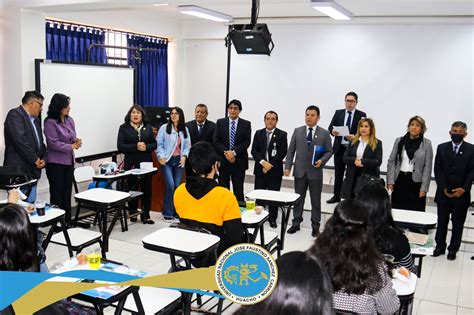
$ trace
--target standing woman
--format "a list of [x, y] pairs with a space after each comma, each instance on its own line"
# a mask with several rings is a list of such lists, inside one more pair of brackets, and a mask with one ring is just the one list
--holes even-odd
[[74, 151], [80, 148], [82, 144], [82, 140], [77, 138], [74, 120], [69, 116], [70, 108], [70, 98], [63, 94], [57, 93], [53, 95], [49, 106], [46, 119], [44, 123], [44, 132], [46, 139], [48, 151], [47, 152], [47, 158], [46, 173], [49, 181], [50, 203], [58, 206], [65, 211], [66, 222], [70, 224], [71, 218], [71, 198], [74, 168]]
[[177, 219], [177, 215], [174, 207], [173, 198], [174, 192], [181, 182], [183, 176], [186, 159], [190, 149], [191, 143], [188, 129], [185, 125], [185, 117], [182, 109], [178, 107], [172, 107], [170, 114], [170, 118], [167, 124], [160, 127], [157, 137], [157, 158], [162, 166], [166, 187], [164, 202], [164, 208], [163, 215], [165, 222], [171, 222]]
[[[124, 120], [124, 124], [120, 126], [117, 139], [117, 147], [120, 152], [124, 153], [124, 169], [129, 170], [135, 168], [140, 168], [140, 162], [152, 162], [152, 153], [157, 147], [156, 141], [153, 135], [152, 127], [148, 122], [144, 109], [139, 105], [133, 105], [129, 110]], [[144, 176], [140, 181], [140, 189], [143, 193], [142, 204], [143, 210], [140, 217], [143, 224], [154, 224], [154, 221], [150, 219], [151, 199], [151, 176]], [[133, 175], [128, 178], [128, 186], [132, 189], [137, 189], [138, 179]], [[129, 202], [130, 214], [136, 213], [138, 204], [137, 200]], [[130, 217], [132, 222], [136, 222], [136, 217]]]
[[392, 191], [392, 208], [421, 211], [425, 211], [426, 201], [426, 195], [429, 189], [431, 178], [433, 155], [432, 145], [429, 139], [424, 138], [424, 134], [426, 130], [425, 120], [419, 116], [413, 116], [408, 123], [408, 132], [402, 137], [396, 139], [388, 161], [387, 170], [387, 188]]
[[341, 191], [341, 197], [345, 199], [351, 198], [355, 195], [354, 191], [358, 183], [357, 180], [361, 175], [366, 174], [375, 177], [380, 177], [380, 172], [379, 168], [382, 162], [382, 142], [376, 138], [375, 126], [373, 120], [370, 118], [362, 118], [359, 122], [357, 132], [345, 152], [343, 159], [347, 166], [346, 174]]

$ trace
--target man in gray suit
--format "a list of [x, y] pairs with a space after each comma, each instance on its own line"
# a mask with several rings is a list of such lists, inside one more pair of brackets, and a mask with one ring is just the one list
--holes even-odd
[[319, 235], [319, 230], [321, 215], [321, 196], [323, 181], [323, 173], [322, 168], [327, 162], [333, 154], [330, 135], [328, 131], [316, 125], [320, 118], [320, 111], [317, 106], [311, 105], [306, 109], [305, 116], [305, 121], [306, 125], [296, 128], [293, 133], [286, 157], [285, 168], [285, 176], [290, 176], [294, 156], [296, 152], [294, 171], [294, 182], [295, 192], [301, 195], [294, 208], [293, 220], [292, 225], [287, 232], [292, 234], [300, 230], [300, 225], [303, 220], [303, 208], [307, 190], [309, 186], [312, 209], [311, 214], [312, 232], [311, 236], [315, 237]]

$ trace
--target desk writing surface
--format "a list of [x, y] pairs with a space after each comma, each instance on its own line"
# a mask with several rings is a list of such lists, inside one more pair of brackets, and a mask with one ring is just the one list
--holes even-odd
[[107, 174], [94, 175], [93, 178], [95, 180], [102, 181], [106, 180], [105, 181], [117, 180], [124, 177], [128, 177], [130, 175], [127, 170], [126, 172], [115, 174], [111, 174], [105, 175]]
[[74, 197], [80, 199], [87, 200], [91, 202], [104, 203], [104, 204], [117, 202], [126, 199], [130, 197], [130, 194], [127, 192], [123, 192], [109, 189], [99, 188], [94, 188], [75, 194]]
[[146, 236], [142, 240], [143, 243], [178, 251], [192, 253], [204, 251], [218, 243], [219, 243], [220, 239], [218, 236], [176, 228], [163, 228], [155, 232]]
[[406, 279], [399, 279], [395, 274], [398, 271], [394, 270], [393, 272], [394, 274], [394, 278], [392, 280], [392, 284], [397, 294], [397, 296], [405, 296], [409, 295], [414, 294], [415, 291], [418, 278], [417, 278], [416, 274], [411, 272], [409, 278], [405, 280]]
[[399, 222], [416, 224], [425, 225], [437, 225], [437, 215], [433, 213], [417, 211], [407, 210], [396, 209], [392, 209], [393, 218], [395, 222]]
[[61, 209], [53, 208], [46, 207], [45, 214], [44, 216], [40, 216], [35, 212], [30, 215], [29, 214], [30, 220], [31, 224], [40, 224], [56, 219], [61, 216], [65, 214], [65, 211]]
[[260, 223], [264, 220], [269, 216], [269, 212], [265, 210], [262, 211], [262, 213], [258, 214], [253, 210], [248, 210], [241, 212], [241, 219], [243, 224], [251, 225]]
[[260, 189], [259, 189], [251, 191], [247, 195], [246, 193], [246, 197], [263, 200], [265, 200], [284, 203], [291, 203], [297, 201], [300, 196], [299, 194], [295, 193], [286, 192], [280, 191], [276, 191]]

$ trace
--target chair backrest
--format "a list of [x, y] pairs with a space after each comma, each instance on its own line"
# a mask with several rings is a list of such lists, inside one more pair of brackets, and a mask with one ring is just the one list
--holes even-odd
[[92, 180], [95, 173], [94, 168], [91, 166], [83, 166], [75, 168], [74, 173], [74, 178], [77, 184], [78, 183], [79, 183]]

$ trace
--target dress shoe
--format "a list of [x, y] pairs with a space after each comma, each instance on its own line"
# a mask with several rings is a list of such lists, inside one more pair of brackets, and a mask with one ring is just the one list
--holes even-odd
[[438, 257], [438, 256], [446, 254], [445, 253], [445, 249], [437, 248], [435, 248], [435, 249], [432, 256], [434, 257]]
[[452, 251], [448, 252], [447, 259], [452, 261], [456, 259], [456, 252], [450, 252]]
[[325, 202], [329, 203], [327, 204], [330, 204], [337, 203], [341, 201], [340, 198], [338, 198], [334, 196]]
[[319, 236], [320, 233], [319, 230], [313, 229], [311, 235], [312, 237], [316, 237]]
[[269, 224], [271, 228], [277, 228], [277, 224], [276, 221], [269, 221]]
[[293, 234], [300, 230], [300, 227], [295, 225], [292, 225], [287, 231], [288, 234]]

